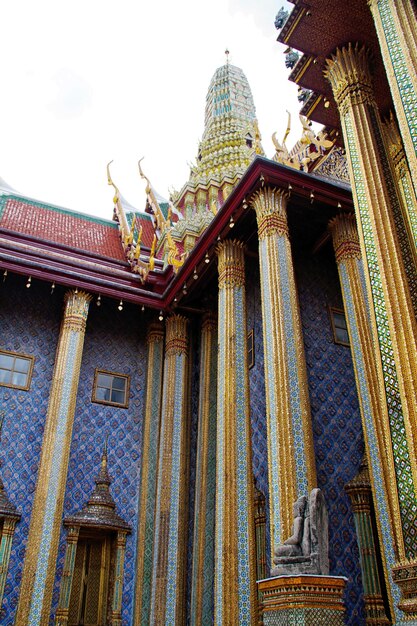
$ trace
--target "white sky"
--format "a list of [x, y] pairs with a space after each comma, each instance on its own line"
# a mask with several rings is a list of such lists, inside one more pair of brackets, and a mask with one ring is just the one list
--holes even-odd
[[282, 46], [276, 42], [275, 16], [281, 5], [294, 6], [281, 0], [100, 0], [7, 0], [2, 9], [2, 33], [0, 39], [0, 55], [3, 62], [2, 76], [0, 162], [0, 176], [21, 193], [36, 199], [111, 219], [113, 190], [107, 185], [106, 164], [113, 159], [112, 177], [127, 200], [140, 209], [144, 206], [144, 183], [138, 176], [137, 161], [144, 155], [143, 168], [158, 192], [167, 198], [170, 186], [179, 189], [188, 178], [188, 163], [196, 158], [198, 141], [203, 132], [206, 93], [214, 70], [225, 62], [224, 48], [230, 49], [230, 62], [242, 68], [251, 85], [265, 152], [271, 157], [274, 152], [271, 136], [275, 130], [281, 138], [286, 128], [286, 108], [293, 112], [293, 130], [287, 143], [290, 147], [301, 135], [298, 119], [297, 87], [288, 81]]

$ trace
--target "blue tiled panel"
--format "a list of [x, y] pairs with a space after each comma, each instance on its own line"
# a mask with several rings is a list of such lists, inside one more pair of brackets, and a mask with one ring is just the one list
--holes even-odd
[[22, 516], [21, 521], [17, 525], [13, 541], [2, 609], [0, 616], [0, 623], [5, 626], [13, 624], [18, 598], [22, 569], [38, 467], [44, 425], [47, 409], [62, 308], [63, 294], [57, 291], [51, 296], [49, 286], [34, 280], [30, 289], [26, 289], [24, 277], [9, 275], [5, 283], [0, 283], [0, 348], [35, 356], [32, 381], [29, 391], [24, 391], [0, 387], [0, 410], [5, 412], [0, 448], [1, 466], [0, 470], [6, 491], [10, 499], [17, 507]]
[[357, 541], [350, 501], [344, 490], [344, 485], [357, 474], [364, 449], [363, 437], [352, 362], [349, 348], [334, 343], [328, 306], [343, 308], [336, 265], [331, 255], [324, 251], [322, 256], [299, 258], [296, 263], [296, 271], [306, 354], [311, 404], [318, 485], [324, 492], [329, 514], [330, 571], [334, 575], [342, 575], [348, 578], [345, 597], [349, 626], [363, 626], [364, 622], [362, 588]]
[[[94, 486], [94, 480], [98, 472], [105, 438], [108, 434], [108, 466], [113, 482], [110, 488], [116, 503], [118, 513], [132, 526], [132, 534], [127, 537], [122, 606], [122, 622], [124, 626], [131, 623], [132, 617], [136, 556], [136, 536], [140, 467], [140, 458], [147, 349], [145, 341], [146, 322], [136, 307], [125, 305], [123, 312], [119, 312], [115, 301], [104, 301], [101, 307], [91, 304], [87, 326], [76, 407], [67, 485], [64, 506], [64, 517], [78, 511], [88, 499]], [[127, 409], [108, 406], [91, 402], [94, 374], [96, 368], [122, 373], [130, 376], [130, 390], [129, 405]], [[61, 534], [54, 594], [52, 616], [55, 612], [59, 596], [59, 583], [62, 573], [65, 550], [65, 530]]]
[[254, 330], [254, 349], [255, 353], [254, 366], [249, 370], [250, 402], [252, 434], [252, 453], [253, 471], [257, 488], [266, 496], [266, 544], [267, 568], [270, 567], [269, 558], [270, 554], [269, 543], [269, 519], [268, 496], [268, 462], [267, 439], [266, 410], [263, 341], [262, 310], [259, 271], [259, 260], [248, 257], [246, 261], [246, 293], [247, 315], [247, 331]]
[[189, 485], [189, 494], [188, 498], [189, 506], [188, 529], [187, 574], [187, 615], [190, 616], [191, 600], [192, 570], [192, 559], [194, 524], [195, 501], [196, 477], [197, 447], [198, 427], [199, 389], [200, 368], [199, 364], [200, 358], [200, 325], [194, 325], [190, 331], [190, 356], [191, 378], [190, 419], [190, 426]]

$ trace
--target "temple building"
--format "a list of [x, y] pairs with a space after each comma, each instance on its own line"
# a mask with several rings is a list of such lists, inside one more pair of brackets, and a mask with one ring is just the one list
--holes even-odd
[[[417, 253], [417, 10], [414, 0], [351, 0], [348, 7], [336, 0], [292, 0], [293, 11], [279, 10], [276, 22], [292, 80], [299, 84], [300, 118], [290, 120], [281, 140], [274, 135], [275, 154], [265, 155], [252, 92], [243, 71], [228, 61], [215, 71], [207, 93], [204, 130], [187, 182], [167, 200], [156, 193], [143, 161], [137, 174], [147, 181], [140, 211], [125, 200], [107, 165], [110, 219], [100, 219], [29, 198], [0, 182], [0, 624], [7, 626], [241, 626], [301, 624], [319, 626], [403, 625], [417, 623]], [[299, 142], [287, 148], [289, 128], [299, 129]], [[310, 122], [324, 126], [317, 133]]]

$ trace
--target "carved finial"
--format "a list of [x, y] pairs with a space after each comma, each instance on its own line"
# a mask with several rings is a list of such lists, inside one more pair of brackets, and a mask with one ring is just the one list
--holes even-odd
[[139, 158], [138, 165], [139, 171], [141, 178], [145, 179], [147, 183], [146, 192], [147, 193], [149, 193], [151, 189], [151, 186], [149, 178], [144, 174], [142, 169], [141, 166], [141, 160], [142, 162], [144, 158], [143, 156], [140, 160]]
[[229, 56], [230, 52], [226, 47], [225, 51], [226, 59], [226, 65], [229, 65]]

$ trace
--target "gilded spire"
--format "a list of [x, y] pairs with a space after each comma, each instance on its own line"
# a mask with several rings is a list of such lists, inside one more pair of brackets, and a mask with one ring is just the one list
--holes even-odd
[[117, 514], [114, 500], [110, 492], [110, 487], [112, 480], [108, 471], [108, 434], [104, 443], [99, 472], [95, 480], [95, 486], [89, 499], [80, 511], [65, 519], [65, 525], [71, 525], [97, 527], [103, 527], [111, 529], [130, 531], [130, 526]]

